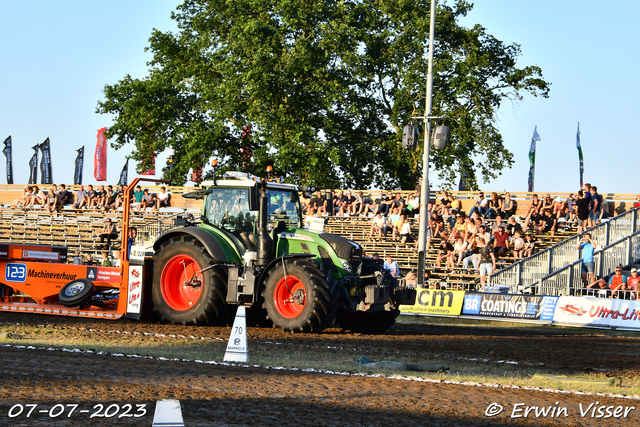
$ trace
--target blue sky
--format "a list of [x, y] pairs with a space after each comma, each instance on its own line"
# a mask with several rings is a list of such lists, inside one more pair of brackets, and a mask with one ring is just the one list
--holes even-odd
[[[468, 26], [479, 23], [501, 41], [521, 44], [520, 66], [539, 65], [551, 87], [549, 99], [527, 96], [515, 105], [507, 101], [500, 110], [498, 126], [508, 148], [514, 153], [515, 165], [494, 182], [480, 185], [485, 190], [526, 191], [530, 140], [536, 124], [542, 140], [537, 149], [535, 190], [539, 192], [576, 191], [579, 183], [577, 150], [575, 146], [576, 126], [580, 122], [585, 163], [585, 181], [597, 185], [600, 192], [632, 193], [637, 191], [634, 156], [638, 139], [636, 99], [639, 91], [636, 74], [640, 64], [632, 49], [639, 32], [636, 21], [640, 7], [639, 1], [623, 0], [605, 8], [599, 2], [574, 0], [525, 2], [509, 0], [481, 0], [462, 22]], [[72, 183], [76, 149], [85, 146], [84, 184], [93, 182], [93, 156], [97, 130], [111, 124], [111, 117], [94, 113], [97, 101], [101, 99], [104, 85], [115, 83], [127, 74], [140, 78], [145, 76], [150, 55], [144, 52], [152, 29], [176, 30], [169, 13], [181, 2], [177, 0], [113, 0], [108, 2], [26, 0], [22, 2], [0, 1], [0, 16], [4, 17], [0, 32], [0, 53], [2, 57], [0, 92], [0, 142], [11, 133], [14, 144], [14, 182], [27, 182], [32, 146], [50, 137], [52, 146], [53, 176], [56, 182]], [[110, 149], [108, 157], [108, 182], [116, 182], [130, 148], [117, 151]], [[165, 155], [157, 158], [157, 169], [164, 165]], [[129, 173], [133, 177], [134, 166], [130, 164]], [[0, 176], [4, 176], [4, 166], [0, 166]]]

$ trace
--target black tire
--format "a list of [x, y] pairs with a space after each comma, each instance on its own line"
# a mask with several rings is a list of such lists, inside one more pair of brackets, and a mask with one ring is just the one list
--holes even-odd
[[336, 321], [342, 328], [355, 333], [372, 334], [379, 334], [385, 332], [395, 324], [395, 320], [400, 313], [397, 308], [390, 311], [370, 312], [357, 312], [353, 313], [343, 309], [338, 311], [336, 317]]
[[[198, 272], [215, 264], [200, 242], [189, 235], [181, 235], [173, 237], [162, 244], [155, 254], [152, 293], [153, 309], [160, 315], [161, 320], [184, 325], [213, 325], [224, 326], [228, 324], [226, 297], [227, 289], [227, 279], [225, 271], [221, 268], [213, 267], [201, 273]], [[191, 281], [192, 277], [200, 280], [202, 284], [198, 285]], [[184, 268], [184, 275], [179, 271]]]
[[294, 258], [285, 260], [287, 278], [286, 282], [282, 262], [278, 263], [268, 274], [264, 282], [265, 286], [262, 295], [266, 312], [274, 327], [279, 327], [284, 331], [295, 332], [319, 332], [333, 321], [338, 294], [328, 279], [327, 274], [321, 271], [316, 263], [307, 258]]
[[90, 300], [94, 294], [95, 288], [94, 283], [87, 279], [78, 279], [66, 284], [60, 291], [58, 296], [60, 304], [66, 307], [84, 307]]

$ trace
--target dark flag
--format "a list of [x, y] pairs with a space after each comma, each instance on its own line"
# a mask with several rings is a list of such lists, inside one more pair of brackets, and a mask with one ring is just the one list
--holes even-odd
[[127, 158], [126, 162], [121, 172], [120, 177], [118, 184], [118, 185], [127, 186], [128, 178], [128, 161], [129, 159]]
[[10, 135], [4, 142], [4, 146], [3, 153], [6, 158], [6, 164], [7, 184], [13, 184], [12, 158], [12, 140]]
[[38, 145], [35, 146], [31, 148], [34, 150], [34, 154], [29, 162], [30, 172], [29, 184], [37, 184], [37, 176], [38, 154]]
[[75, 161], [74, 181], [74, 185], [81, 185], [82, 183], [83, 170], [84, 152], [84, 146], [77, 150], [76, 150], [78, 154]]
[[48, 137], [43, 143], [38, 146], [42, 154], [42, 157], [40, 165], [41, 177], [41, 184], [53, 184], [52, 173], [51, 155], [50, 148], [50, 141]]

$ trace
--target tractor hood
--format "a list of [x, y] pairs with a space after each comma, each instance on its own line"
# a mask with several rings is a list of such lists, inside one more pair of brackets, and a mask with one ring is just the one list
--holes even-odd
[[338, 257], [344, 259], [350, 260], [351, 259], [360, 259], [362, 256], [362, 247], [356, 243], [349, 240], [341, 236], [327, 233], [323, 233], [318, 236], [326, 241], [333, 249]]

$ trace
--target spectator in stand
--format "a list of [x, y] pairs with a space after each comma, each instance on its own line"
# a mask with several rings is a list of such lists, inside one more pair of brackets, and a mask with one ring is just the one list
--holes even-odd
[[110, 209], [114, 204], [115, 206], [116, 199], [118, 195], [118, 191], [113, 189], [113, 185], [108, 185], [106, 190], [106, 194], [105, 201], [103, 205], [103, 209], [107, 210]]
[[591, 191], [591, 186], [589, 183], [585, 183], [583, 189], [584, 193], [584, 197], [588, 199], [591, 201], [592, 194]]
[[408, 248], [408, 244], [414, 242], [414, 238], [413, 238], [411, 230], [411, 226], [408, 218], [405, 217], [400, 230], [400, 243], [407, 245], [404, 247]]
[[131, 202], [130, 207], [133, 208], [133, 204], [136, 203], [140, 203], [142, 200], [143, 194], [144, 194], [142, 190], [140, 185], [137, 185], [134, 191], [130, 201]]
[[485, 242], [490, 242], [491, 238], [491, 234], [487, 231], [487, 229], [485, 225], [481, 225], [479, 226], [478, 227], [478, 232], [476, 235], [476, 239], [474, 239], [474, 243], [475, 242], [477, 241], [477, 237], [481, 237], [483, 238]]
[[420, 195], [421, 193], [421, 187], [423, 179], [424, 178], [420, 177], [418, 179], [418, 183], [415, 187], [415, 192]]
[[461, 212], [462, 210], [462, 203], [460, 200], [456, 199], [455, 199], [453, 195], [448, 195], [448, 199], [450, 203], [450, 207], [451, 209], [455, 209], [457, 212]]
[[631, 299], [637, 300], [638, 294], [638, 290], [640, 286], [640, 274], [639, 276], [638, 271], [635, 267], [630, 270], [631, 275], [628, 279], [627, 283], [631, 294]]
[[36, 185], [34, 185], [33, 188], [33, 192], [27, 203], [25, 203], [24, 207], [32, 207], [36, 205], [45, 206], [46, 204], [46, 200], [47, 198], [45, 193]]
[[[470, 268], [472, 264], [474, 269], [477, 269], [479, 264], [480, 259], [478, 242], [482, 239], [481, 242], [486, 242], [485, 238], [479, 234], [475, 240], [473, 244], [467, 251], [463, 260], [463, 268], [466, 269]], [[490, 233], [486, 233], [487, 236]]]
[[447, 266], [452, 268], [456, 266], [460, 267], [465, 256], [469, 245], [462, 237], [458, 237], [454, 245], [454, 250], [450, 253], [450, 257], [448, 261]]
[[84, 189], [83, 185], [79, 185], [78, 189], [75, 196], [75, 203], [73, 204], [73, 208], [76, 209], [80, 209], [86, 206], [87, 201], [86, 200], [87, 191]]
[[68, 203], [69, 199], [69, 193], [66, 188], [66, 184], [60, 184], [60, 189], [58, 193], [58, 203], [61, 208]]
[[381, 190], [378, 197], [368, 201], [365, 205], [364, 211], [364, 215], [367, 216], [369, 211], [371, 211], [374, 215], [379, 212], [382, 214], [386, 214], [386, 212], [382, 212], [381, 208], [380, 210], [381, 203], [384, 199], [384, 194]]
[[30, 186], [26, 186], [23, 192], [23, 194], [22, 198], [18, 198], [14, 199], [14, 200], [10, 206], [10, 207], [14, 207], [25, 206], [26, 204], [30, 199], [33, 193], [33, 188]]
[[159, 211], [160, 208], [169, 206], [168, 205], [169, 195], [170, 194], [166, 192], [166, 187], [162, 186], [159, 193], [157, 194], [156, 199], [156, 203], [154, 206], [154, 211]]
[[584, 190], [579, 190], [578, 195], [578, 199], [576, 200], [578, 223], [578, 234], [589, 228], [589, 212], [590, 198], [584, 197]]
[[525, 241], [522, 253], [522, 257], [523, 259], [531, 256], [532, 255], [535, 248], [535, 242], [532, 235], [530, 233], [526, 233], [525, 237]]
[[596, 226], [601, 214], [602, 204], [602, 196], [597, 193], [597, 186], [591, 186], [591, 198], [589, 219], [591, 228]]
[[138, 212], [142, 212], [148, 207], [150, 207], [154, 205], [151, 195], [149, 193], [148, 189], [144, 189], [143, 192], [142, 202], [138, 204], [137, 210]]
[[551, 211], [553, 211], [553, 207], [554, 201], [550, 194], [546, 194], [543, 200], [543, 204], [541, 210], [539, 211], [543, 212], [545, 209], [549, 209]]
[[448, 239], [448, 235], [446, 233], [442, 233], [441, 236], [440, 247], [439, 245], [438, 253], [436, 259], [436, 267], [440, 267], [443, 259], [447, 261], [447, 266], [452, 253], [454, 251], [454, 247]]
[[476, 198], [473, 206], [469, 212], [468, 216], [470, 217], [474, 214], [473, 213], [477, 211], [481, 216], [485, 216], [484, 215], [487, 211], [488, 200], [484, 198], [484, 194], [483, 192], [479, 192], [477, 198]]
[[[418, 214], [419, 214], [419, 210], [420, 204], [418, 195], [416, 195], [412, 194], [408, 196], [406, 203], [405, 210], [405, 214], [408, 216], [414, 216]], [[419, 221], [419, 216], [418, 218], [418, 223]], [[446, 210], [446, 205], [445, 208]]]
[[553, 216], [557, 219], [566, 218], [568, 212], [568, 208], [566, 202], [566, 201], [561, 200], [563, 199], [559, 196], [555, 198], [553, 206]]
[[461, 212], [456, 215], [456, 222], [454, 225], [454, 229], [458, 235], [460, 235], [464, 236], [466, 232], [466, 225], [465, 223], [466, 217], [463, 212]]
[[417, 285], [417, 279], [416, 275], [414, 271], [409, 271], [406, 275], [404, 279], [405, 281], [405, 285], [408, 287], [416, 287]]
[[[597, 247], [595, 243], [592, 239], [590, 233], [585, 233], [584, 235], [578, 243], [576, 249], [578, 250], [582, 250], [583, 260], [581, 269], [582, 273], [582, 280], [585, 286], [589, 283], [595, 282], [595, 264], [593, 255], [596, 248]], [[587, 274], [590, 280], [587, 282]], [[581, 189], [579, 193], [582, 193]], [[578, 194], [580, 195], [582, 198], [582, 194]]]
[[95, 202], [97, 194], [92, 185], [90, 184], [87, 189], [87, 193], [85, 197], [87, 201], [85, 205], [89, 208], [93, 208], [95, 206]]
[[359, 191], [356, 195], [354, 200], [350, 207], [349, 215], [352, 216], [359, 215], [361, 214], [365, 204], [365, 199], [362, 191]]
[[487, 206], [488, 208], [486, 213], [484, 214], [484, 218], [489, 219], [494, 219], [498, 215], [502, 215], [504, 207], [503, 202], [496, 192], [492, 192], [491, 198], [488, 202]]
[[45, 209], [50, 213], [52, 213], [57, 210], [57, 209], [59, 205], [59, 200], [58, 195], [57, 186], [54, 184], [48, 192], [46, 198]]
[[507, 233], [512, 237], [513, 237], [516, 231], [520, 232], [521, 237], [524, 233], [520, 224], [516, 222], [515, 217], [511, 216], [508, 220], [507, 222], [506, 229]]
[[[614, 275], [611, 276], [608, 283], [610, 289], [613, 291], [618, 291], [623, 284], [627, 285], [628, 279], [622, 272], [622, 266], [618, 265], [614, 271]], [[614, 292], [615, 295], [618, 292]]]
[[395, 207], [394, 201], [395, 197], [393, 192], [389, 192], [387, 195], [386, 199], [381, 203], [384, 205], [386, 205], [387, 208], [387, 212], [391, 212], [391, 210], [394, 206]]
[[102, 255], [103, 257], [102, 267], [111, 267], [112, 265], [112, 263], [109, 257], [109, 255], [108, 251], [103, 251]]
[[94, 206], [97, 208], [102, 208], [105, 206], [107, 198], [108, 195], [106, 190], [105, 189], [104, 185], [100, 185], [97, 191], [96, 192], [96, 196], [94, 200]]
[[390, 272], [391, 276], [397, 279], [400, 275], [399, 269], [397, 263], [393, 260], [391, 255], [389, 253], [386, 257], [386, 260], [384, 264], [384, 269]]
[[637, 208], [640, 207], [640, 194], [637, 198], [636, 202], [634, 203], [633, 208]]
[[327, 200], [322, 197], [322, 193], [319, 189], [316, 193], [316, 196], [311, 198], [309, 203], [313, 206], [318, 213], [319, 215], [326, 214], [327, 212], [327, 204], [328, 204]]
[[339, 216], [348, 216], [350, 210], [351, 204], [355, 202], [355, 198], [352, 194], [349, 190], [345, 196], [341, 191], [340, 204], [340, 209], [338, 213]]
[[623, 283], [614, 294], [614, 297], [620, 299], [631, 300], [635, 300], [636, 295], [634, 291], [632, 291], [630, 285], [629, 287], [628, 283]]
[[495, 219], [495, 220], [491, 226], [491, 235], [493, 236], [497, 232], [499, 227], [505, 227], [505, 225], [502, 220], [502, 218], [501, 216], [497, 216]]
[[[393, 225], [392, 239], [394, 242], [398, 242], [400, 238], [400, 234], [404, 223], [405, 222], [406, 216], [401, 214], [398, 220]], [[395, 211], [398, 211], [397, 207]]]
[[429, 220], [429, 227], [431, 231], [431, 235], [437, 238], [444, 229], [444, 221], [442, 217], [434, 209]]
[[518, 230], [514, 234], [512, 241], [513, 247], [514, 260], [516, 261], [520, 259], [524, 259], [524, 246], [525, 242], [523, 238], [522, 240], [521, 234]]
[[494, 236], [493, 248], [497, 255], [504, 258], [508, 254], [509, 246], [509, 235], [505, 231], [504, 226], [500, 226]]
[[[107, 218], [103, 227], [102, 233], [99, 235], [101, 244], [104, 250], [109, 250], [111, 244], [111, 240], [117, 238], [117, 230], [115, 224], [112, 224], [111, 219]], [[106, 238], [106, 246], [104, 246], [104, 241]]]
[[536, 222], [537, 218], [540, 213], [543, 202], [539, 199], [537, 194], [533, 194], [532, 201], [525, 219], [524, 230], [528, 230], [530, 224]]
[[468, 242], [470, 242], [474, 240], [477, 233], [477, 229], [476, 222], [473, 218], [467, 218], [467, 220], [465, 226], [465, 231], [464, 240]]
[[381, 238], [383, 234], [386, 238], [386, 228], [385, 230], [386, 221], [384, 217], [378, 212], [373, 218], [370, 230], [369, 237], [368, 241], [372, 241], [374, 234]]
[[401, 194], [402, 193], [396, 193], [395, 198], [391, 201], [393, 202], [393, 206], [398, 209], [400, 213], [403, 213], [405, 206], [405, 201]]
[[496, 268], [496, 258], [494, 252], [488, 244], [481, 238], [477, 238], [478, 252], [480, 256], [480, 260], [479, 264], [476, 268], [480, 275], [480, 280], [481, 286], [485, 287], [486, 280], [486, 276], [491, 274]]
[[576, 202], [577, 198], [576, 194], [572, 193], [571, 193], [567, 199], [565, 201], [566, 206], [567, 210], [567, 213], [565, 217], [566, 221], [573, 221], [577, 219], [575, 200]]
[[387, 231], [391, 231], [392, 233], [393, 240], [395, 241], [395, 233], [396, 235], [395, 225], [400, 219], [400, 213], [395, 208], [391, 208], [390, 214], [387, 218], [387, 222], [386, 227], [383, 231], [386, 237], [386, 235]]
[[541, 235], [542, 234], [549, 232], [551, 233], [551, 236], [554, 236], [557, 229], [557, 218], [552, 215], [550, 209], [543, 209], [543, 215], [539, 216], [538, 221], [536, 225], [536, 233]]
[[511, 193], [507, 192], [505, 195], [505, 198], [503, 202], [503, 207], [502, 218], [507, 219], [516, 214], [517, 208], [517, 203], [514, 199], [516, 198], [511, 196]]
[[609, 213], [608, 204], [607, 200], [602, 197], [601, 195], [602, 199], [601, 201], [602, 203], [600, 211], [600, 215], [598, 221], [600, 224], [602, 221], [602, 219], [606, 219], [609, 218]]
[[595, 280], [587, 285], [586, 286], [587, 290], [585, 295], [598, 296], [604, 296], [610, 298], [612, 294], [611, 291], [604, 278], [599, 278], [601, 279]]

